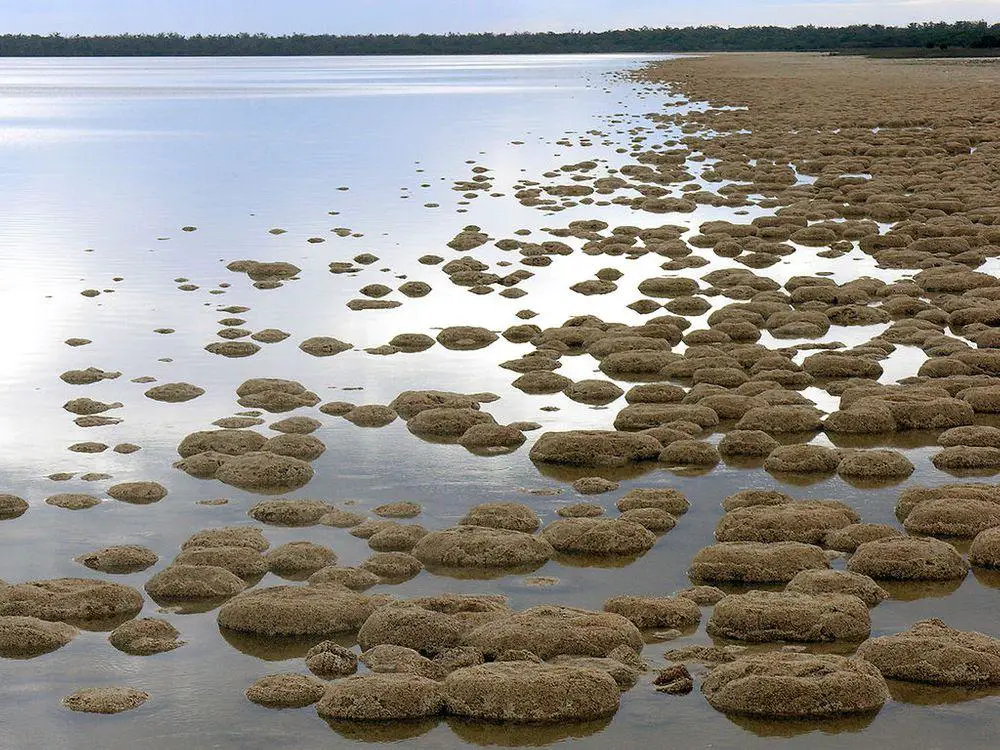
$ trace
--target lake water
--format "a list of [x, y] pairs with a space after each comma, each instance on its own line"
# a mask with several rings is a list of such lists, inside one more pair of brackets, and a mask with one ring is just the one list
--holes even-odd
[[[144, 544], [161, 555], [156, 568], [114, 578], [137, 588], [172, 559], [184, 539], [201, 528], [249, 522], [245, 511], [261, 497], [171, 469], [180, 438], [238, 410], [234, 389], [249, 376], [297, 379], [328, 401], [385, 404], [405, 389], [495, 392], [501, 399], [484, 407], [501, 423], [533, 419], [546, 429], [607, 428], [624, 401], [596, 410], [560, 395], [526, 396], [509, 385], [516, 375], [495, 365], [528, 350], [503, 339], [482, 350], [377, 356], [363, 352], [401, 333], [469, 323], [503, 331], [528, 307], [543, 328], [583, 313], [635, 325], [643, 319], [623, 306], [640, 297], [635, 285], [659, 272], [659, 255], [626, 262], [574, 253], [522, 283], [523, 299], [471, 295], [416, 258], [427, 253], [456, 257], [445, 244], [466, 225], [475, 224], [498, 240], [522, 228], [545, 240], [540, 230], [585, 217], [641, 226], [752, 218], [724, 208], [700, 208], [695, 214], [645, 215], [622, 206], [574, 206], [556, 215], [523, 206], [513, 196], [515, 183], [587, 158], [613, 168], [629, 163], [628, 146], [668, 97], [638, 88], [615, 74], [642, 64], [647, 57], [545, 57], [396, 58], [0, 60], [0, 321], [0, 490], [28, 498], [32, 508], [21, 518], [0, 523], [0, 577], [8, 582], [92, 574], [73, 558], [112, 544]], [[684, 698], [659, 695], [644, 676], [609, 722], [547, 728], [492, 727], [447, 720], [335, 732], [312, 709], [272, 711], [248, 703], [242, 691], [265, 673], [303, 670], [301, 644], [281, 648], [220, 635], [214, 613], [163, 612], [148, 598], [142, 615], [166, 617], [188, 644], [162, 656], [131, 657], [111, 648], [102, 632], [84, 632], [62, 650], [26, 661], [0, 660], [0, 748], [315, 748], [401, 741], [420, 748], [496, 745], [751, 747], [910, 747], [990, 747], [1000, 719], [997, 697], [894, 688], [895, 699], [873, 719], [800, 724], [732, 721], [711, 709], [697, 690]], [[528, 445], [508, 456], [484, 457], [413, 437], [401, 421], [373, 430], [303, 409], [325, 423], [316, 434], [327, 446], [310, 485], [288, 496], [357, 501], [361, 510], [392, 500], [413, 499], [426, 507], [418, 521], [429, 528], [450, 527], [475, 503], [515, 499], [533, 505], [547, 523], [560, 505], [580, 499], [567, 484], [582, 473], [541, 472], [527, 459]], [[506, 593], [515, 609], [552, 602], [598, 609], [611, 593], [667, 594], [690, 585], [685, 572], [693, 553], [710, 542], [723, 497], [742, 488], [780, 486], [764, 470], [722, 465], [706, 475], [655, 470], [622, 477], [619, 491], [593, 500], [607, 506], [631, 487], [674, 486], [686, 493], [693, 508], [648, 554], [626, 567], [585, 567], [554, 560], [535, 573], [560, 579], [550, 588], [530, 588], [519, 574], [482, 582], [422, 574], [403, 585], [374, 587], [399, 598], [442, 591]], [[998, 580], [972, 574], [958, 587], [904, 593], [872, 610], [873, 634], [893, 633], [924, 617], [945, 616], [952, 627], [995, 631]], [[292, 337], [243, 360], [209, 355], [226, 305], [245, 305], [248, 329], [282, 328]], [[889, 522], [900, 485], [862, 491], [833, 476], [809, 485], [780, 485], [793, 496], [843, 498], [868, 521]], [[112, 483], [133, 480], [160, 480], [171, 493], [158, 504], [139, 506], [111, 501], [73, 513], [43, 503], [55, 492], [102, 493]], [[81, 686], [129, 684], [153, 695], [142, 709], [112, 717], [71, 713], [58, 701]], [[781, 282], [796, 274], [829, 271], [840, 282], [866, 274], [892, 279], [858, 252], [834, 262], [803, 249], [765, 273]], [[402, 276], [431, 283], [434, 292], [392, 310], [349, 311], [344, 305], [365, 283], [399, 284]], [[263, 528], [272, 545], [304, 538], [330, 545], [347, 566], [371, 554], [366, 544], [341, 530], [317, 526], [303, 529]], [[274, 290], [259, 290], [225, 265], [236, 259], [285, 260], [302, 268], [301, 278]], [[81, 429], [60, 406], [76, 396], [123, 402], [118, 425]], [[206, 395], [180, 405], [145, 399], [140, 376], [198, 384]], [[611, 263], [625, 272], [614, 294], [584, 298], [567, 288]], [[947, 481], [929, 462], [934, 436], [918, 436], [904, 446], [917, 468], [908, 485]], [[356, 347], [329, 360], [309, 357], [296, 344], [317, 334], [335, 336]], [[121, 378], [83, 387], [66, 385], [58, 374], [91, 366], [123, 372]], [[67, 446], [89, 440], [138, 443], [143, 449], [132, 455], [71, 453]], [[486, 166], [496, 195], [465, 199], [452, 185]], [[326, 266], [365, 251], [380, 258], [357, 275], [332, 275]], [[703, 627], [679, 640], [646, 646], [645, 657], [657, 665], [665, 648], [710, 641]], [[589, 357], [569, 357], [558, 372], [574, 379], [601, 377]], [[911, 349], [886, 363], [886, 382], [915, 370]], [[833, 328], [825, 340], [855, 343], [872, 337], [873, 328]], [[510, 256], [489, 244], [469, 253], [491, 265]], [[731, 264], [708, 253], [711, 265], [681, 273], [695, 277]], [[641, 133], [652, 144], [682, 135], [669, 128]], [[563, 488], [561, 495], [531, 496], [522, 489]], [[808, 390], [823, 409], [835, 403], [820, 390]], [[114, 479], [82, 481], [85, 472], [109, 473]], [[62, 343], [71, 336], [93, 340], [76, 349]], [[196, 500], [223, 497], [228, 505], [200, 506]], [[66, 482], [47, 479], [55, 471], [76, 474]]]

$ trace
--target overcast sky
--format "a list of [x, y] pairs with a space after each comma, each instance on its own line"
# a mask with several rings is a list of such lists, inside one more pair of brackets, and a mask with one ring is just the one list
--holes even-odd
[[186, 34], [247, 32], [288, 33], [396, 33], [543, 30], [593, 30], [647, 26], [794, 24], [843, 25], [854, 23], [880, 23], [896, 25], [929, 20], [1000, 20], [1000, 0], [441, 0], [0, 0], [0, 33], [83, 34], [174, 31]]

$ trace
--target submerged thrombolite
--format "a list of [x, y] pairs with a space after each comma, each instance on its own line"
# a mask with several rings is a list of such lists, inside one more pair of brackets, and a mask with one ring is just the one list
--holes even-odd
[[[79, 628], [107, 631], [117, 659], [145, 656], [144, 670], [212, 656], [206, 638], [285, 665], [213, 676], [261, 707], [309, 707], [345, 737], [397, 741], [443, 718], [461, 740], [531, 745], [604, 728], [620, 705], [653, 699], [699, 701], [670, 716], [671, 728], [687, 732], [693, 715], [712, 732], [723, 725], [711, 707], [765, 737], [816, 728], [862, 732], [892, 696], [914, 714], [957, 698], [933, 690], [1000, 686], [1000, 642], [987, 612], [1000, 557], [1000, 326], [1000, 65], [978, 61], [899, 62], [821, 55], [711, 55], [661, 61], [613, 80], [664, 106], [651, 115], [616, 114], [591, 133], [567, 133], [553, 143], [588, 155], [538, 175], [526, 169], [512, 186], [485, 165], [453, 184], [462, 207], [509, 195], [510, 212], [541, 212], [530, 230], [448, 226], [432, 255], [401, 257], [361, 230], [330, 229], [329, 243], [353, 243], [333, 260], [302, 248], [271, 262], [224, 259], [225, 267], [242, 275], [211, 290], [281, 300], [277, 306], [205, 305], [219, 340], [161, 352], [158, 386], [126, 392], [151, 381], [73, 360], [57, 384], [66, 432], [59, 435], [61, 494], [21, 479], [0, 495], [2, 528], [31, 540], [76, 522], [63, 559], [90, 577], [0, 582], [0, 657], [80, 665]], [[322, 276], [337, 310], [349, 307], [351, 343], [309, 330], [264, 328], [308, 319], [295, 297]], [[79, 690], [63, 702], [74, 710], [113, 712], [139, 707], [150, 695], [136, 687]], [[190, 487], [215, 480], [232, 492], [230, 505], [194, 505]], [[289, 225], [266, 242], [322, 242]], [[207, 290], [180, 277], [178, 309]], [[666, 660], [704, 665], [662, 669], [660, 641], [677, 640]], [[947, 594], [962, 585], [968, 611], [957, 618]], [[942, 619], [917, 619], [904, 603], [915, 599]], [[524, 293], [538, 299], [538, 313], [514, 306]], [[144, 619], [142, 589], [162, 608]], [[113, 305], [106, 289], [86, 305]], [[615, 727], [636, 719], [623, 708]]]

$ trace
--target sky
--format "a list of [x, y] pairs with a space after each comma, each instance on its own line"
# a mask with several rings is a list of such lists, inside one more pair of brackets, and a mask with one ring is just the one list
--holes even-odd
[[172, 31], [184, 34], [241, 32], [362, 34], [369, 33], [414, 33], [597, 30], [646, 26], [656, 27], [715, 24], [725, 26], [768, 25], [880, 23], [892, 25], [941, 20], [977, 20], [1000, 21], [1000, 0], [451, 0], [0, 0], [0, 33], [110, 34]]

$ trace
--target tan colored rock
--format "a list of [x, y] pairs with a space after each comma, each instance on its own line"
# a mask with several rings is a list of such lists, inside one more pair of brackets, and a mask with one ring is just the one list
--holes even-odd
[[912, 534], [966, 538], [972, 538], [984, 530], [1000, 526], [1000, 504], [972, 498], [957, 497], [933, 499], [919, 504], [908, 514], [904, 522], [904, 528]]
[[557, 552], [601, 556], [628, 556], [641, 554], [652, 548], [656, 541], [655, 535], [640, 524], [620, 519], [588, 518], [564, 518], [550, 523], [542, 530], [541, 535]]
[[611, 676], [600, 670], [566, 665], [507, 662], [480, 665], [457, 670], [445, 678], [444, 691], [447, 713], [484, 721], [519, 723], [566, 722], [592, 720], [615, 714], [619, 704], [619, 686]]
[[478, 627], [464, 635], [464, 643], [480, 649], [487, 658], [495, 658], [506, 651], [524, 649], [543, 659], [549, 659], [562, 654], [601, 657], [624, 644], [635, 651], [641, 650], [642, 640], [639, 630], [627, 618], [611, 613], [601, 613], [567, 607], [545, 605], [506, 615]]
[[218, 614], [219, 626], [232, 630], [269, 636], [320, 635], [357, 631], [372, 612], [387, 601], [384, 597], [372, 597], [358, 594], [336, 584], [322, 584], [310, 586], [279, 586], [247, 591], [233, 598], [221, 607]]
[[137, 708], [146, 702], [150, 697], [148, 693], [134, 688], [126, 687], [93, 687], [79, 690], [64, 698], [61, 703], [72, 711], [103, 714], [115, 714]]
[[413, 549], [413, 555], [427, 566], [458, 569], [467, 568], [502, 569], [540, 566], [552, 556], [553, 548], [547, 539], [508, 529], [466, 525], [432, 532], [421, 538]]
[[322, 718], [332, 721], [398, 721], [416, 719], [441, 714], [444, 704], [440, 682], [411, 674], [373, 673], [348, 677], [329, 684], [324, 695], [317, 705], [317, 711]]
[[263, 452], [250, 452], [230, 459], [221, 465], [215, 475], [217, 479], [232, 486], [249, 491], [265, 492], [294, 490], [304, 486], [312, 479], [313, 470], [309, 463], [294, 458]]
[[816, 595], [815, 594], [837, 593], [856, 596], [863, 601], [871, 608], [889, 597], [889, 594], [868, 576], [841, 570], [817, 570], [800, 571], [786, 586], [785, 591]]
[[633, 488], [620, 498], [616, 505], [619, 511], [625, 512], [631, 510], [642, 508], [654, 508], [663, 510], [674, 516], [682, 515], [689, 509], [690, 505], [688, 501], [680, 491], [672, 488]]
[[550, 432], [542, 434], [531, 449], [529, 456], [534, 462], [593, 467], [623, 466], [630, 463], [657, 459], [661, 449], [660, 443], [650, 436], [641, 434], [594, 430], [588, 431]]
[[773, 505], [760, 505], [733, 509], [725, 514], [716, 525], [715, 536], [719, 542], [736, 542], [740, 541], [771, 542], [792, 541], [819, 545], [830, 530], [841, 528], [860, 521], [858, 514], [840, 501], [797, 501]]
[[34, 657], [56, 650], [69, 643], [77, 634], [77, 629], [61, 622], [48, 622], [34, 617], [24, 616], [0, 616], [0, 657], [21, 659]]
[[790, 641], [794, 642], [863, 641], [870, 633], [870, 621], [867, 605], [856, 596], [840, 594], [807, 594], [795, 592], [772, 592], [755, 590], [744, 594], [727, 596], [716, 605], [707, 624], [708, 634], [748, 642]]
[[747, 656], [715, 668], [702, 683], [702, 693], [716, 710], [728, 714], [784, 719], [801, 718], [821, 718], [877, 712], [889, 698], [887, 686], [879, 671], [866, 661], [828, 654], [804, 654], [779, 652]]
[[107, 490], [108, 495], [116, 500], [133, 504], [148, 504], [156, 502], [162, 499], [168, 494], [166, 488], [156, 482], [144, 481], [120, 483], [112, 486]]
[[217, 566], [172, 564], [149, 579], [144, 588], [152, 597], [162, 600], [190, 600], [224, 598], [233, 596], [246, 588], [246, 582], [226, 569]]
[[484, 503], [472, 507], [460, 521], [460, 525], [467, 525], [511, 530], [531, 534], [541, 526], [541, 520], [532, 508], [522, 503], [508, 502], [499, 503]]
[[885, 677], [903, 681], [962, 687], [978, 687], [1000, 685], [1000, 640], [981, 633], [960, 631], [949, 627], [939, 619], [918, 621], [909, 630], [893, 635], [870, 639], [859, 647], [858, 656], [872, 663]]
[[142, 656], [162, 653], [173, 650], [184, 644], [179, 638], [180, 632], [165, 620], [153, 618], [141, 618], [127, 621], [113, 630], [108, 637], [109, 642], [118, 650], [128, 654]]
[[322, 518], [333, 510], [333, 506], [324, 501], [301, 499], [280, 499], [260, 502], [252, 506], [248, 512], [249, 517], [269, 525], [293, 527], [315, 525]]
[[146, 547], [137, 545], [122, 545], [103, 548], [76, 558], [78, 562], [93, 570], [108, 573], [117, 573], [121, 574], [138, 572], [152, 566], [158, 561], [158, 557], [153, 551]]
[[15, 615], [33, 617], [44, 620], [77, 623], [97, 622], [133, 616], [142, 609], [143, 599], [140, 593], [132, 588], [121, 584], [92, 579], [72, 578], [60, 578], [33, 581], [0, 587], [0, 615]]
[[823, 540], [823, 546], [830, 549], [845, 552], [853, 553], [859, 545], [867, 542], [889, 537], [901, 537], [906, 535], [900, 530], [885, 524], [863, 523], [855, 523], [841, 528], [828, 531]]
[[905, 537], [890, 537], [860, 544], [846, 566], [849, 571], [863, 574], [877, 580], [951, 580], [964, 578], [969, 569], [968, 564], [951, 544], [931, 538]]
[[749, 583], [786, 583], [803, 570], [829, 568], [829, 563], [822, 549], [816, 546], [795, 542], [762, 543], [756, 542], [723, 542], [703, 548], [693, 558], [688, 574], [693, 581], [717, 581]]
[[244, 547], [261, 552], [267, 550], [270, 544], [259, 529], [249, 526], [233, 526], [201, 530], [195, 533], [182, 544], [182, 550], [223, 547]]
[[312, 673], [325, 679], [329, 679], [351, 675], [357, 671], [358, 657], [352, 650], [332, 641], [323, 641], [310, 648], [306, 655], [305, 662], [306, 666]]
[[306, 675], [290, 673], [268, 675], [254, 682], [245, 692], [246, 696], [251, 702], [271, 708], [301, 708], [316, 703], [325, 693], [326, 683]]
[[698, 605], [690, 599], [682, 596], [672, 597], [656, 597], [623, 595], [610, 598], [604, 602], [603, 610], [624, 616], [640, 629], [665, 628], [687, 629], [698, 624], [701, 619], [701, 612]]

